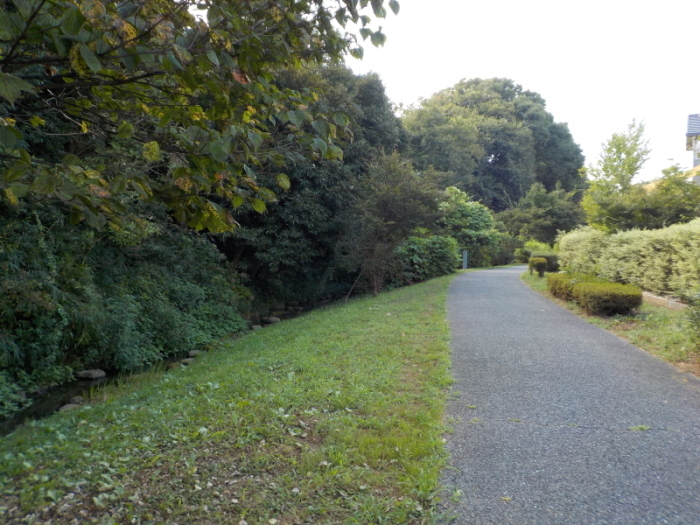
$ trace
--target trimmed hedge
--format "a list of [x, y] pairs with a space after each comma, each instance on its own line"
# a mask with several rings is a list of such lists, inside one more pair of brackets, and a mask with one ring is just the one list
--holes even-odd
[[540, 257], [531, 257], [528, 262], [528, 266], [531, 276], [533, 271], [537, 271], [539, 277], [543, 277], [545, 272], [547, 269], [547, 259]]
[[635, 286], [616, 283], [586, 282], [581, 282], [573, 286], [572, 291], [573, 295], [580, 306], [590, 314], [601, 315], [627, 314], [632, 310], [640, 306], [642, 302], [642, 291]]
[[583, 274], [551, 273], [547, 275], [547, 285], [550, 292], [555, 296], [564, 300], [577, 302], [581, 307], [589, 313], [610, 315], [615, 314], [625, 314], [638, 307], [642, 301], [642, 291], [637, 287], [610, 282], [593, 276]]
[[655, 293], [664, 294], [677, 294], [700, 288], [700, 218], [689, 223], [673, 225], [667, 228], [656, 230], [633, 230], [609, 235], [588, 227], [579, 229], [559, 237], [559, 258], [563, 266], [570, 271], [595, 275], [613, 281], [632, 284]]

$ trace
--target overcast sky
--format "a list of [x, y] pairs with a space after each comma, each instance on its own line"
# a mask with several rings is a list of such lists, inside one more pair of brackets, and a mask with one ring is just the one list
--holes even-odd
[[574, 139], [582, 148], [587, 165], [597, 160], [603, 143], [615, 132], [623, 132], [632, 120], [643, 121], [652, 153], [637, 181], [648, 180], [661, 176], [661, 170], [676, 162], [686, 169], [692, 166], [692, 153], [684, 150], [688, 114], [700, 113], [700, 0], [668, 0], [647, 3], [627, 0], [572, 2], [559, 0], [400, 0], [400, 14], [378, 21], [387, 37], [385, 47], [375, 48], [367, 41], [363, 61], [348, 58], [348, 64], [356, 73], [377, 72], [383, 80], [389, 97], [395, 104], [409, 105], [453, 85], [461, 79], [505, 77], [543, 96], [555, 121], [568, 123]]

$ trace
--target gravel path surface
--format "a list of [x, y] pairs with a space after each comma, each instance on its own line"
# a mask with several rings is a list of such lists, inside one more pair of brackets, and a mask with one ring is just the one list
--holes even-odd
[[462, 491], [462, 497], [452, 507], [456, 524], [538, 525], [557, 524], [649, 524], [700, 525], [700, 381], [603, 330], [585, 322], [527, 287], [519, 278], [525, 267], [475, 271], [457, 276], [449, 292], [448, 309], [452, 335], [454, 390], [447, 414], [453, 418], [454, 432], [447, 437], [452, 466], [446, 470], [442, 480], [453, 492]]

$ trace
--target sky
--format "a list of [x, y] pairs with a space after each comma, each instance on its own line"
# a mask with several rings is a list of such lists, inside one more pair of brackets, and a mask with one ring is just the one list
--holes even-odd
[[616, 132], [624, 132], [633, 119], [643, 122], [651, 153], [636, 182], [647, 181], [661, 176], [661, 170], [676, 163], [685, 168], [692, 168], [692, 153], [684, 150], [688, 115], [700, 113], [700, 0], [668, 0], [645, 3], [639, 1], [619, 0], [572, 2], [560, 0], [400, 0], [399, 15], [389, 14], [386, 19], [373, 22], [374, 26], [381, 26], [388, 39], [383, 47], [374, 48], [368, 40], [364, 44], [364, 58], [361, 62], [348, 57], [347, 63], [357, 75], [373, 71], [381, 77], [391, 102], [408, 106], [456, 84], [460, 79], [503, 77], [543, 96], [555, 121], [567, 123], [575, 141], [582, 149], [588, 166], [598, 160], [604, 143]]

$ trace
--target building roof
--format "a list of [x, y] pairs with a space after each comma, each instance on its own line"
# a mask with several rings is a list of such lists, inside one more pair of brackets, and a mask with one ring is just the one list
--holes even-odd
[[688, 128], [686, 136], [690, 137], [693, 136], [700, 136], [700, 114], [688, 115]]

